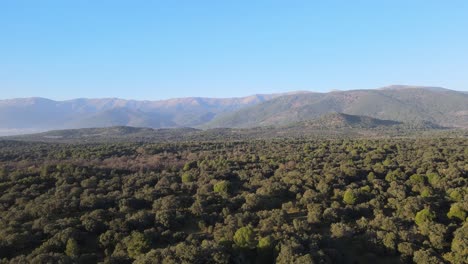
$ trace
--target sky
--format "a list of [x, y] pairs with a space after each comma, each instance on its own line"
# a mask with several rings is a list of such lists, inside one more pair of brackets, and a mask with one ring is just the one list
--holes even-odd
[[146, 0], [81, 0], [77, 1], [25, 0], [1, 0], [0, 5], [0, 99], [37, 96], [60, 100], [85, 97], [90, 98], [114, 97], [151, 100], [193, 96], [214, 97], [229, 97], [302, 90], [326, 92], [332, 90], [369, 89], [395, 84], [438, 86], [456, 90], [468, 90], [468, 0], [439, 1], [429, 0], [372, 0], [262, 1]]

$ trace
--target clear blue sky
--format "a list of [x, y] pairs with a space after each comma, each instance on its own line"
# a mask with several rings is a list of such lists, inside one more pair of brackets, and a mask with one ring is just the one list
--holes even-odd
[[443, 0], [295, 1], [240, 1], [198, 1], [80, 0], [73, 1], [23, 0], [2, 0], [0, 6], [0, 98], [40, 96], [56, 99], [66, 99], [78, 97], [115, 97], [139, 99], [157, 99], [192, 96], [226, 97], [297, 90], [327, 91], [337, 89], [375, 88], [392, 84], [435, 85], [457, 90], [468, 90], [468, 0]]

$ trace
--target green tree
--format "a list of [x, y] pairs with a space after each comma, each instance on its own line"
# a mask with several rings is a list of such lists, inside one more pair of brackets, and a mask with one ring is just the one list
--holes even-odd
[[215, 184], [213, 188], [214, 192], [216, 192], [223, 195], [227, 195], [229, 192], [231, 184], [229, 181], [224, 180]]
[[421, 249], [414, 253], [413, 258], [414, 263], [419, 264], [436, 264], [443, 263], [443, 261], [436, 255], [436, 251], [435, 253], [434, 250], [431, 249], [427, 250]]
[[468, 234], [468, 222], [454, 232], [454, 236], [451, 244], [451, 248], [452, 252], [451, 252], [445, 256], [451, 263], [468, 263], [468, 238], [467, 240]]
[[132, 258], [135, 258], [140, 255], [147, 252], [150, 248], [150, 242], [148, 238], [143, 234], [139, 232], [135, 231], [128, 237], [127, 236], [126, 243], [128, 255]]
[[188, 172], [184, 172], [182, 175], [181, 180], [184, 183], [186, 183], [194, 181], [195, 177], [191, 174], [193, 173]]
[[107, 231], [99, 236], [99, 243], [101, 247], [105, 249], [106, 253], [105, 251], [106, 255], [108, 255], [112, 251], [119, 240], [118, 237], [118, 233], [112, 230], [107, 230]]
[[412, 256], [414, 253], [415, 247], [412, 243], [406, 242], [401, 242], [403, 243], [399, 243], [397, 247], [399, 253], [400, 252], [402, 255], [407, 256]]
[[67, 240], [65, 252], [66, 255], [71, 257], [75, 257], [79, 255], [79, 248], [78, 244], [75, 239], [71, 238]]
[[428, 182], [433, 186], [434, 186], [440, 181], [440, 177], [437, 173], [431, 172], [429, 173], [427, 173]]
[[271, 236], [267, 236], [262, 238], [261, 238], [258, 243], [258, 248], [261, 249], [271, 248], [273, 245], [273, 240]]
[[314, 262], [312, 257], [311, 254], [306, 254], [301, 256], [300, 256], [295, 259], [294, 260], [293, 264], [313, 264]]
[[352, 162], [347, 162], [340, 165], [340, 167], [341, 171], [347, 176], [351, 177], [355, 177], [357, 174], [357, 170]]
[[454, 190], [452, 191], [451, 191], [449, 195], [452, 200], [455, 201], [461, 201], [463, 199], [463, 195], [458, 190]]
[[424, 178], [422, 175], [418, 174], [414, 174], [412, 175], [411, 175], [409, 179], [412, 184], [424, 184], [425, 179]]
[[357, 199], [355, 195], [353, 190], [349, 189], [347, 190], [346, 190], [343, 196], [343, 200], [346, 204], [351, 205], [355, 204], [355, 203]]
[[375, 173], [371, 171], [367, 176], [367, 180], [372, 181], [376, 178]]
[[260, 239], [259, 239], [257, 247], [257, 263], [272, 263], [273, 261], [273, 242], [274, 242], [271, 236], [267, 236]]
[[426, 208], [416, 213], [415, 219], [414, 219], [416, 224], [419, 226], [420, 226], [431, 221], [435, 218], [435, 214], [427, 208]]
[[255, 237], [255, 233], [252, 227], [248, 226], [240, 228], [236, 231], [233, 238], [236, 245], [241, 248], [255, 248], [256, 244]]
[[347, 225], [343, 223], [339, 222], [340, 223], [335, 223], [331, 224], [330, 228], [331, 236], [335, 238], [347, 237], [353, 234], [353, 229]]
[[186, 171], [199, 167], [197, 165], [197, 161], [191, 161], [189, 162], [188, 162], [184, 165], [183, 170]]
[[466, 213], [463, 209], [459, 204], [452, 204], [452, 205], [448, 213], [447, 214], [448, 218], [452, 219], [453, 218], [457, 218], [463, 221], [466, 219]]

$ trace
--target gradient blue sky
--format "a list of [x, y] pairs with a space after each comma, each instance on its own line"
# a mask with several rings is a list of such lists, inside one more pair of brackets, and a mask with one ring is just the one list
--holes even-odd
[[0, 98], [41, 96], [56, 99], [67, 99], [79, 97], [116, 97], [136, 99], [160, 99], [191, 96], [226, 97], [297, 90], [327, 91], [337, 89], [375, 88], [392, 84], [433, 85], [458, 90], [468, 90], [468, 1], [414, 0], [324, 1], [228, 1], [178, 0], [156, 1], [78, 0], [74, 1], [2, 0], [0, 6]]

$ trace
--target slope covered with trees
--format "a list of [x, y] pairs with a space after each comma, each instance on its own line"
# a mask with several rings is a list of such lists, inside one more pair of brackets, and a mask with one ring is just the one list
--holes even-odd
[[431, 139], [329, 140], [257, 140], [249, 141], [93, 144], [78, 145], [0, 141], [0, 263], [296, 263], [466, 263], [468, 259], [467, 223], [468, 201], [467, 178], [468, 143], [466, 138], [435, 138]]
[[64, 143], [104, 143], [127, 142], [175, 142], [194, 141], [201, 142], [221, 140], [283, 139], [288, 138], [316, 139], [333, 138], [357, 138], [404, 137], [468, 137], [468, 129], [447, 128], [427, 121], [405, 123], [389, 120], [383, 120], [365, 116], [348, 115], [341, 113], [330, 113], [314, 119], [283, 126], [275, 126], [247, 128], [216, 128], [204, 130], [191, 128], [174, 128], [156, 129], [140, 127], [117, 126], [113, 127], [55, 130], [41, 133], [2, 137], [0, 139], [10, 140]]
[[253, 106], [243, 108], [235, 112], [219, 115], [206, 125], [206, 127], [247, 127], [276, 125], [286, 125], [291, 123], [310, 120], [331, 112], [335, 112], [356, 115], [369, 116], [374, 118], [404, 122], [420, 122], [427, 121], [444, 126], [468, 127], [468, 94], [440, 88], [422, 87], [392, 86], [383, 89], [371, 90], [363, 90], [341, 91], [326, 93], [312, 93], [300, 95], [291, 95], [279, 97]]

